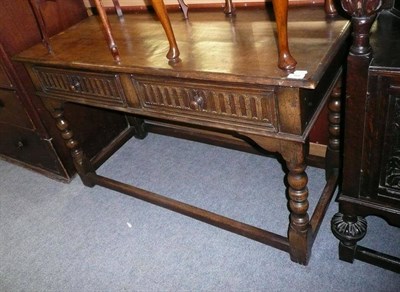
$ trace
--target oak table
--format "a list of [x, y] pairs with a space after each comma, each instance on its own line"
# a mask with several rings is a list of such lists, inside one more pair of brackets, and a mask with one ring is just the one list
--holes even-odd
[[[76, 168], [84, 184], [88, 186], [100, 185], [161, 206], [258, 241], [289, 253], [292, 260], [306, 265], [310, 257], [311, 248], [335, 188], [338, 175], [341, 83], [342, 68], [348, 48], [349, 22], [341, 18], [326, 18], [324, 8], [290, 8], [289, 15], [290, 42], [292, 52], [297, 58], [297, 70], [292, 75], [276, 67], [277, 44], [274, 19], [267, 9], [237, 9], [236, 17], [227, 18], [218, 10], [192, 11], [189, 20], [184, 20], [179, 12], [168, 13], [180, 48], [180, 62], [168, 62], [165, 58], [166, 39], [163, 31], [151, 13], [125, 14], [123, 23], [114, 15], [109, 16], [115, 40], [119, 45], [120, 62], [115, 62], [110, 54], [98, 18], [92, 16], [49, 40], [52, 47], [50, 54], [41, 43], [19, 54], [15, 59], [25, 64], [40, 96], [55, 119], [60, 132], [72, 154]], [[147, 130], [162, 127], [181, 135], [197, 135], [204, 140], [229, 145], [255, 144], [267, 151], [282, 156], [287, 166], [289, 223], [286, 237], [144, 190], [98, 175], [86, 156], [63, 113], [64, 104], [69, 102], [83, 104], [131, 114], [130, 123], [138, 138], [145, 138]], [[311, 217], [308, 213], [308, 196], [306, 166], [306, 157], [308, 153], [308, 136], [321, 110], [329, 100], [330, 138], [326, 159], [327, 184]]]

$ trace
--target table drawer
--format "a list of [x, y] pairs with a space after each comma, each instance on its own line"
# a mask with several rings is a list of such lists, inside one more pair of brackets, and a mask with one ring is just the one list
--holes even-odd
[[121, 106], [125, 104], [125, 99], [121, 83], [118, 74], [106, 74], [66, 70], [61, 70], [43, 67], [35, 67], [34, 70], [39, 80], [42, 90], [46, 93], [57, 95], [61, 95], [66, 98], [82, 102], [86, 101], [88, 102], [101, 104]]
[[243, 124], [249, 124], [260, 125], [267, 129], [275, 131], [277, 127], [277, 118], [275, 97], [275, 93], [272, 88], [264, 90], [258, 89], [234, 88], [230, 91], [225, 88], [203, 84], [192, 83], [185, 81], [180, 82], [174, 81], [170, 82], [136, 79], [133, 80], [142, 108], [163, 113], [170, 111], [175, 114], [186, 115], [192, 117], [202, 118], [207, 121], [212, 120], [220, 121], [227, 120], [234, 123], [237, 121]]
[[17, 96], [15, 91], [10, 90], [6, 90], [0, 89], [0, 123], [12, 124], [18, 126], [32, 129], [33, 127], [32, 123], [18, 97]]

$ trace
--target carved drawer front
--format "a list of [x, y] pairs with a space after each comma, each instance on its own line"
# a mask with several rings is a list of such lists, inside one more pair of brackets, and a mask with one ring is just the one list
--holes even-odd
[[125, 104], [125, 99], [121, 83], [118, 74], [109, 74], [93, 73], [68, 70], [61, 70], [50, 68], [36, 67], [35, 70], [40, 82], [42, 90], [47, 93], [54, 94], [60, 94], [67, 98], [80, 102], [90, 101], [100, 104], [113, 105], [119, 106]]
[[23, 106], [17, 96], [15, 92], [11, 90], [4, 90], [0, 89], [0, 123], [12, 124], [18, 126], [28, 128], [32, 128], [33, 126], [30, 119], [27, 114]]
[[185, 115], [186, 114], [192, 117], [202, 117], [208, 120], [214, 119], [219, 121], [223, 120], [236, 121], [256, 125], [261, 125], [267, 130], [275, 131], [277, 122], [275, 107], [275, 95], [272, 89], [270, 90], [233, 89], [229, 91], [225, 88], [220, 88], [216, 86], [210, 87], [209, 85], [190, 83], [183, 81], [181, 83], [173, 82], [166, 83], [134, 79], [134, 84], [143, 108], [168, 114], [168, 111]]

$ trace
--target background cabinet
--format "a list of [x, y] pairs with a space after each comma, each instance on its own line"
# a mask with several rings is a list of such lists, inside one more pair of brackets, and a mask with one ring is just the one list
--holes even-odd
[[[392, 7], [394, 3], [385, 2], [385, 8], [390, 8], [380, 12], [375, 23], [375, 16], [374, 7], [379, 8], [379, 1], [369, 0], [371, 9], [366, 15], [353, 17], [354, 40], [348, 60], [347, 91], [345, 122], [343, 177], [342, 190], [338, 198], [339, 204], [339, 212], [332, 218], [332, 232], [340, 239], [339, 254], [340, 259], [351, 262], [356, 258], [400, 273], [400, 259], [393, 256], [366, 248], [357, 244], [365, 235], [367, 231], [367, 222], [366, 217], [371, 215], [383, 218], [391, 225], [400, 227], [400, 54], [400, 11]], [[370, 43], [372, 50], [369, 46], [367, 35], [372, 24]]]
[[[40, 99], [35, 96], [34, 87], [24, 67], [20, 64], [11, 60], [12, 56], [24, 50], [41, 41], [41, 36], [32, 10], [28, 0], [2, 0], [0, 4], [0, 142], [0, 157], [7, 160], [30, 168], [56, 179], [68, 181], [75, 172], [70, 154], [56, 128], [53, 119], [44, 107]], [[130, 136], [128, 122], [124, 115], [76, 105], [68, 105], [66, 115], [72, 116], [77, 125], [74, 125], [82, 135], [83, 147], [88, 151], [88, 156], [98, 164], [105, 159], [102, 150], [112, 141], [116, 139], [121, 143]], [[87, 17], [86, 8], [81, 0], [70, 0], [68, 1], [43, 1], [41, 8], [48, 33], [53, 35], [61, 31]]]

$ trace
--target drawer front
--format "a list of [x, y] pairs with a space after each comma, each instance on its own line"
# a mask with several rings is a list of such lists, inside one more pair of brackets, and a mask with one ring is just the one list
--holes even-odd
[[88, 102], [100, 104], [121, 106], [125, 104], [125, 99], [121, 83], [118, 74], [109, 74], [93, 73], [68, 70], [60, 70], [51, 68], [39, 67], [35, 67], [34, 70], [39, 79], [42, 90], [46, 93], [57, 95], [61, 95], [67, 99], [82, 102]]
[[9, 89], [13, 88], [13, 83], [12, 85], [11, 81], [6, 73], [5, 69], [4, 69], [2, 64], [0, 62], [0, 88], [9, 88]]
[[45, 170], [57, 175], [65, 177], [66, 175], [65, 171], [59, 161], [56, 154], [49, 141], [42, 140], [34, 131], [24, 129], [3, 124], [0, 124], [0, 155], [17, 160], [30, 166]]
[[33, 127], [32, 123], [25, 110], [19, 99], [14, 91], [10, 90], [4, 90], [0, 89], [0, 123], [12, 124], [18, 126], [32, 129]]
[[185, 81], [179, 82], [170, 82], [166, 83], [149, 80], [142, 80], [134, 79], [133, 81], [143, 109], [159, 112], [164, 114], [169, 112], [194, 118], [203, 119], [207, 121], [228, 121], [231, 123], [239, 122], [240, 124], [259, 125], [268, 130], [272, 131], [276, 131], [277, 125], [275, 94], [273, 90], [258, 90], [238, 88], [231, 91], [217, 86], [209, 87], [211, 86], [203, 84], [189, 83]]

